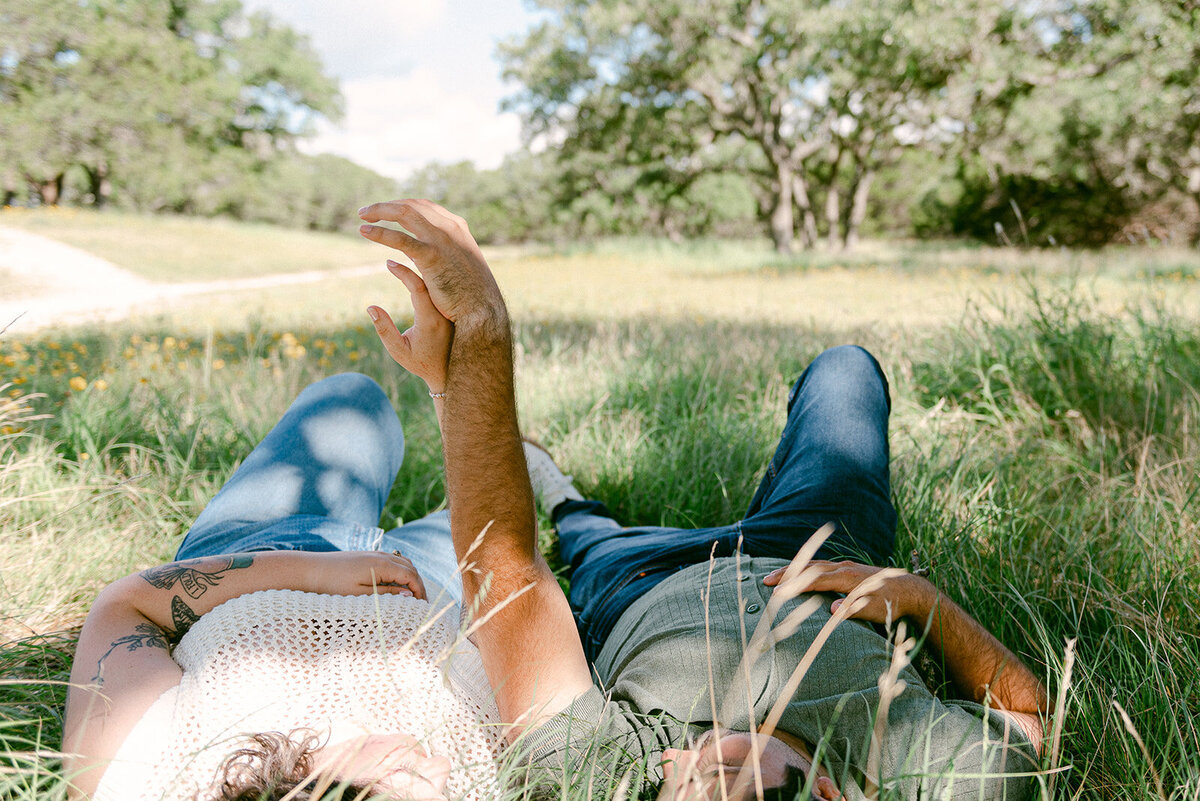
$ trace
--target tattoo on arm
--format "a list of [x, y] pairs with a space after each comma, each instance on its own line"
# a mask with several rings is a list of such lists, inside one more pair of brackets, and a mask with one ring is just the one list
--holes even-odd
[[226, 573], [233, 570], [247, 568], [253, 563], [253, 557], [244, 553], [226, 558], [221, 565], [209, 569], [210, 560], [203, 560], [200, 566], [194, 566], [190, 563], [175, 563], [148, 569], [142, 572], [143, 578], [153, 586], [160, 589], [169, 590], [179, 585], [190, 598], [198, 599], [211, 587], [216, 586]]
[[[216, 586], [228, 572], [249, 567], [253, 562], [253, 557], [244, 553], [219, 560], [205, 559], [160, 566], [143, 571], [141, 576], [156, 589], [170, 590], [178, 586], [192, 599], [198, 599], [210, 588]], [[136, 624], [134, 633], [115, 639], [98, 661], [92, 683], [100, 687], [104, 684], [103, 671], [106, 658], [122, 647], [129, 653], [142, 648], [159, 648], [166, 651], [183, 636], [200, 617], [188, 604], [180, 594], [174, 594], [171, 603], [171, 627], [161, 627], [150, 622]]]
[[168, 639], [172, 644], [177, 643], [182, 637], [200, 617], [187, 604], [180, 596], [176, 595], [172, 601], [172, 614], [173, 630], [166, 632]]
[[127, 652], [132, 652], [142, 648], [160, 648], [164, 650], [168, 650], [168, 642], [166, 632], [151, 623], [143, 623], [135, 626], [135, 633], [114, 640], [107, 651], [100, 658], [97, 663], [96, 672], [92, 679], [93, 684], [103, 685], [103, 665], [108, 656], [123, 646]]

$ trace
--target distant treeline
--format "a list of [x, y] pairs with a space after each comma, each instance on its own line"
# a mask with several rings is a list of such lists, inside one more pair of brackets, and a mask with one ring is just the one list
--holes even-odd
[[1040, 244], [1099, 244], [1127, 237], [1200, 240], [1200, 6], [1193, 0], [881, 0], [830, 3], [823, 0], [715, 0], [673, 4], [658, 0], [531, 0], [542, 22], [502, 48], [507, 75], [524, 86], [509, 102], [524, 117], [530, 140], [553, 146], [559, 155], [558, 207], [585, 226], [625, 228], [628, 217], [681, 236], [750, 217], [768, 229], [779, 251], [817, 244], [852, 245], [863, 231], [874, 229]]
[[1200, 8], [1191, 0], [964, 0], [915, 3], [903, 0], [830, 4], [813, 0], [717, 0], [700, 4], [666, 4], [653, 0], [534, 0], [541, 22], [500, 49], [507, 75], [523, 87], [507, 102], [524, 120], [529, 147], [490, 171], [466, 163], [429, 165], [397, 190], [395, 183], [341, 158], [300, 156], [294, 146], [316, 119], [340, 114], [340, 96], [304, 38], [264, 14], [245, 16], [237, 0], [39, 0], [0, 0], [0, 185], [4, 203], [117, 205], [141, 210], [227, 216], [328, 229], [351, 225], [359, 201], [398, 192], [434, 197], [467, 217], [483, 241], [568, 240], [609, 235], [772, 237], [777, 249], [852, 246], [863, 235], [957, 236], [1018, 245], [1099, 245], [1116, 241], [1200, 242]]
[[394, 183], [341, 157], [300, 155], [293, 147], [319, 116], [336, 119], [342, 110], [337, 83], [325, 75], [307, 39], [264, 14], [245, 15], [236, 0], [0, 0], [0, 197], [5, 205], [112, 205], [144, 211], [226, 216], [320, 229], [346, 226], [364, 197], [386, 196], [395, 191]]

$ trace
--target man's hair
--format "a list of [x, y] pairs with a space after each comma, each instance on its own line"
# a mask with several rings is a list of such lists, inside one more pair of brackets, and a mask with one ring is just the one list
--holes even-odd
[[233, 752], [222, 764], [214, 790], [203, 793], [196, 801], [276, 801], [291, 793], [295, 801], [346, 801], [375, 797], [369, 784], [330, 783], [312, 776], [314, 752], [323, 745], [320, 736], [312, 729], [297, 729], [286, 735], [279, 732], [267, 732], [254, 735], [250, 744]]
[[789, 764], [785, 766], [785, 777], [782, 784], [772, 788], [764, 788], [763, 801], [797, 801], [800, 797], [801, 791], [807, 778], [805, 771], [795, 765]]

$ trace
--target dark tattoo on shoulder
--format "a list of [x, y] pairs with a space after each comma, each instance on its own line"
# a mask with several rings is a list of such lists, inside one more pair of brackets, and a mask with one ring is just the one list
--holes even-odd
[[97, 663], [96, 672], [92, 679], [93, 684], [103, 685], [103, 665], [108, 656], [118, 649], [123, 648], [128, 652], [132, 652], [142, 648], [159, 648], [168, 651], [168, 641], [166, 632], [151, 623], [144, 623], [135, 625], [135, 633], [114, 640], [107, 651], [100, 658]]
[[253, 557], [246, 554], [239, 554], [225, 559], [212, 568], [213, 561], [206, 559], [194, 566], [190, 563], [175, 563], [148, 569], [142, 572], [143, 578], [156, 588], [167, 590], [180, 586], [188, 596], [194, 599], [200, 598], [209, 588], [214, 586], [230, 571], [249, 567], [253, 562]]

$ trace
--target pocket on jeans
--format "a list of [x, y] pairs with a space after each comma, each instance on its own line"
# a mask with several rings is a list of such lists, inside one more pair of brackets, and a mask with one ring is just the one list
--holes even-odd
[[[585, 649], [593, 660], [602, 649], [605, 641], [626, 609], [636, 600], [668, 575], [681, 567], [676, 560], [664, 561], [652, 561], [641, 565], [629, 571], [617, 582], [605, 590], [601, 596], [594, 598], [580, 616], [579, 625], [581, 632], [586, 632]], [[629, 592], [631, 584], [659, 573], [657, 580], [636, 592]]]

